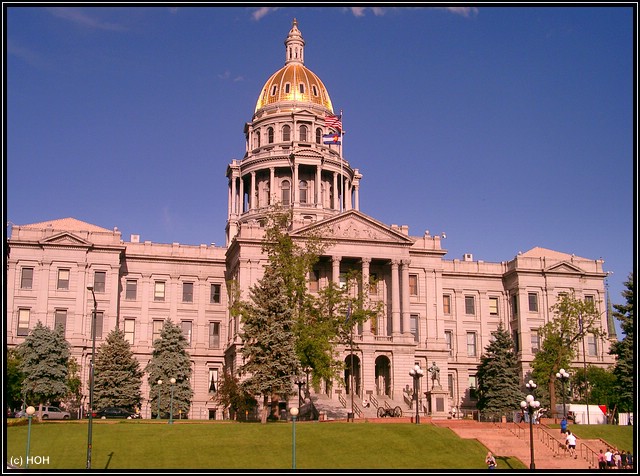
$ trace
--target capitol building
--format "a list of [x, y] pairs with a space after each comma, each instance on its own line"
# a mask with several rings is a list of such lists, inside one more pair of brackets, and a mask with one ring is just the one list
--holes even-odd
[[[305, 42], [295, 19], [284, 43], [284, 65], [266, 80], [244, 129], [247, 147], [241, 160], [231, 160], [226, 169], [228, 196], [225, 246], [153, 243], [133, 234], [125, 239], [117, 229], [107, 229], [71, 217], [11, 227], [6, 254], [6, 336], [9, 349], [21, 343], [38, 321], [51, 328], [61, 323], [73, 357], [78, 361], [86, 406], [91, 355], [91, 322], [94, 300], [87, 287], [93, 287], [97, 304], [97, 347], [114, 328], [121, 328], [144, 369], [167, 317], [180, 326], [187, 340], [192, 369], [191, 386], [194, 393], [188, 419], [224, 419], [227, 415], [215, 400], [216, 383], [226, 369], [236, 371], [242, 362], [240, 333], [243, 323], [230, 313], [228, 282], [235, 282], [244, 300], [261, 277], [267, 260], [262, 248], [264, 219], [276, 205], [292, 211], [294, 240], [312, 233], [331, 239], [308, 278], [309, 291], [316, 292], [331, 282], [339, 284], [351, 270], [362, 274], [363, 283], [375, 278], [366, 298], [381, 308], [378, 317], [355, 327], [353, 357], [349, 345], [337, 348], [345, 365], [343, 377], [311, 390], [311, 400], [346, 411], [345, 398], [354, 395], [358, 418], [369, 414], [360, 405], [364, 400], [408, 406], [406, 390], [414, 385], [409, 372], [417, 364], [426, 372], [435, 362], [440, 370], [439, 382], [421, 378], [419, 409], [426, 415], [445, 418], [451, 412], [475, 410], [476, 369], [493, 333], [501, 322], [514, 339], [521, 378], [525, 380], [541, 344], [538, 329], [554, 317], [550, 310], [561, 294], [574, 292], [578, 299], [593, 300], [601, 314], [601, 330], [615, 337], [614, 325], [607, 321], [603, 260], [537, 247], [501, 262], [478, 261], [470, 254], [450, 258], [443, 246], [444, 235], [412, 235], [407, 226], [383, 223], [360, 211], [360, 187], [365, 185], [358, 164], [343, 157], [340, 143], [327, 141], [326, 136], [339, 134], [341, 127], [327, 121], [338, 116], [323, 81], [306, 66]], [[589, 364], [605, 368], [613, 364], [608, 339], [588, 335], [573, 365]], [[142, 381], [143, 417], [151, 416], [149, 388], [146, 375]]]

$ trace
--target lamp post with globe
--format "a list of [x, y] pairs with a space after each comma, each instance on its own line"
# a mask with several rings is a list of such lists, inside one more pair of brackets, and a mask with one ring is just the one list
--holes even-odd
[[562, 384], [562, 389], [563, 411], [563, 415], [566, 420], [567, 415], [566, 408], [566, 400], [565, 385], [569, 378], [570, 378], [570, 374], [567, 372], [563, 368], [557, 373], [556, 374], [556, 378], [560, 380]]
[[529, 416], [530, 436], [530, 469], [535, 470], [534, 453], [533, 423], [533, 417], [534, 413], [538, 410], [540, 406], [540, 402], [535, 400], [533, 395], [529, 394], [524, 401], [521, 401], [520, 405], [523, 411], [527, 412]]
[[424, 373], [418, 364], [417, 364], [409, 371], [409, 375], [413, 378], [413, 398], [415, 399], [416, 415], [415, 419], [416, 425], [420, 423], [418, 399], [419, 391], [419, 382]]

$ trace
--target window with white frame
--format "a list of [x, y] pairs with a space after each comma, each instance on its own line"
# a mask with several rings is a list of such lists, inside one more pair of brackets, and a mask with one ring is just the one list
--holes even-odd
[[597, 339], [595, 335], [593, 334], [587, 334], [587, 351], [588, 355], [593, 357], [598, 355], [598, 350]]
[[191, 346], [192, 338], [192, 325], [193, 325], [192, 321], [183, 321], [182, 320], [181, 325], [182, 332], [187, 342], [187, 345]]
[[218, 349], [220, 346], [220, 322], [209, 322], [209, 349]]
[[218, 374], [219, 370], [216, 368], [210, 368], [209, 370], [208, 383], [208, 389], [209, 393], [215, 393], [217, 392], [218, 384]]
[[489, 297], [489, 314], [492, 316], [496, 316], [499, 314], [498, 311], [498, 297]]
[[538, 312], [538, 294], [533, 292], [529, 292], [528, 295], [529, 311], [532, 312]]
[[21, 286], [20, 284], [21, 289], [32, 289], [33, 283], [33, 275], [34, 269], [30, 267], [24, 267], [26, 268], [22, 268], [21, 273]]
[[125, 289], [125, 299], [128, 300], [136, 300], [137, 298], [137, 280], [133, 279], [128, 279], [126, 280]]
[[287, 206], [290, 204], [291, 198], [290, 200], [291, 194], [291, 185], [290, 181], [285, 179], [281, 183], [281, 201], [283, 206]]
[[534, 354], [540, 351], [540, 337], [539, 333], [537, 329], [532, 329], [531, 332], [531, 352]]
[[153, 320], [152, 325], [152, 343], [156, 341], [158, 339], [160, 339], [163, 326], [163, 320]]
[[216, 283], [212, 283], [210, 289], [210, 302], [212, 303], [219, 304], [221, 301], [221, 285]]
[[475, 315], [475, 296], [471, 295], [467, 295], [463, 298], [465, 299], [465, 314], [468, 315]]
[[453, 356], [453, 331], [451, 330], [445, 330], [445, 339], [446, 347], [449, 353], [449, 356]]
[[470, 357], [476, 357], [477, 353], [477, 334], [474, 332], [467, 332], [466, 336], [467, 338], [467, 355]]
[[469, 381], [468, 379], [469, 385], [469, 389], [470, 395], [469, 395], [471, 399], [477, 399], [477, 376], [475, 375], [469, 375]]
[[194, 294], [193, 296], [194, 283], [192, 282], [184, 282], [183, 285], [183, 296], [182, 301], [185, 302], [193, 302], [193, 300]]
[[414, 340], [415, 342], [419, 342], [419, 316], [415, 314], [411, 314], [410, 317], [410, 331], [413, 336], [414, 336]]
[[125, 318], [124, 323], [124, 339], [131, 345], [133, 345], [135, 341], [135, 319], [131, 318]]
[[57, 289], [60, 290], [68, 290], [69, 288], [69, 284], [70, 270], [68, 269], [58, 269], [57, 285]]
[[307, 181], [303, 180], [302, 180], [300, 181], [299, 182], [299, 201], [302, 205], [307, 203], [307, 190], [308, 184], [307, 186]]
[[18, 311], [18, 319], [17, 336], [26, 336], [29, 334], [30, 314], [30, 309], [26, 308], [19, 308]]
[[154, 286], [154, 301], [158, 301], [160, 302], [165, 301], [165, 289], [166, 285], [165, 281], [155, 281]]

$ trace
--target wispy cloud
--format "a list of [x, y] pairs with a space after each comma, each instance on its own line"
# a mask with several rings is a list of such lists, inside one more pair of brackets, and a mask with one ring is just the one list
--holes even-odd
[[94, 15], [89, 15], [77, 8], [59, 7], [50, 7], [46, 10], [54, 16], [74, 23], [83, 27], [91, 29], [115, 31], [127, 30], [123, 25], [103, 21]]
[[353, 15], [357, 17], [364, 17], [366, 13], [369, 9], [375, 16], [383, 16], [385, 13], [385, 8], [379, 7], [349, 7], [348, 10], [350, 10]]
[[40, 55], [28, 48], [20, 45], [15, 44], [15, 42], [8, 38], [7, 43], [7, 53], [12, 56], [13, 56], [22, 60], [26, 63], [34, 67], [42, 69], [48, 67], [47, 61], [40, 56]]
[[450, 12], [459, 15], [466, 17], [476, 16], [479, 11], [477, 7], [434, 7], [439, 8]]
[[179, 7], [169, 7], [169, 12], [172, 14], [177, 14], [177, 13], [179, 9]]
[[280, 7], [261, 7], [256, 9], [252, 13], [252, 18], [257, 21], [258, 21], [268, 14], [272, 13], [280, 9]]
[[223, 73], [217, 75], [218, 78], [224, 81], [230, 80], [234, 82], [239, 82], [244, 81], [244, 77], [242, 76], [237, 76], [232, 78], [231, 72], [227, 70]]

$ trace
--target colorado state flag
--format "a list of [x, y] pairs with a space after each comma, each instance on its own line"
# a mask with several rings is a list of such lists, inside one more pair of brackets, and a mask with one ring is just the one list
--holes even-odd
[[340, 135], [341, 134], [335, 133], [331, 133], [333, 134], [329, 134], [323, 135], [323, 143], [326, 144], [330, 144], [339, 145], [341, 144]]

